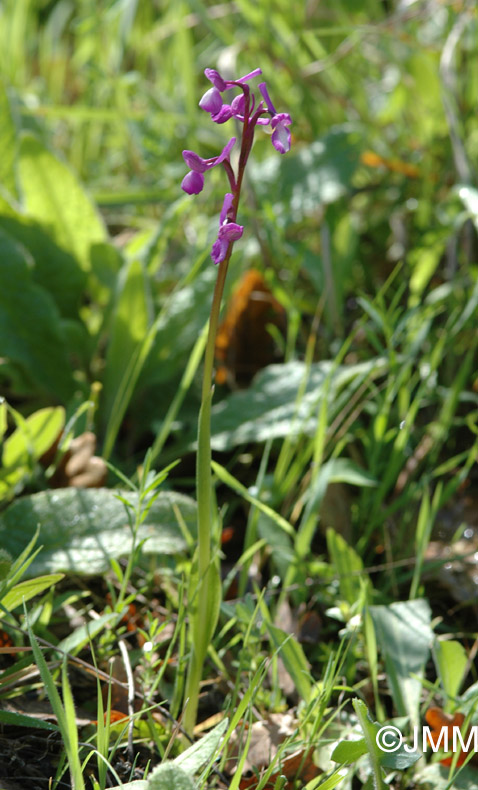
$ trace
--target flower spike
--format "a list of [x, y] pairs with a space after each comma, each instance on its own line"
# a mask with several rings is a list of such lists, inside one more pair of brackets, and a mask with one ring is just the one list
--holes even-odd
[[[217, 70], [206, 68], [204, 74], [213, 86], [204, 93], [198, 105], [209, 114], [213, 123], [222, 124], [233, 118], [244, 125], [239, 163], [239, 172], [236, 177], [229, 160], [230, 153], [237, 139], [232, 137], [218, 156], [207, 159], [190, 150], [183, 150], [183, 158], [189, 169], [181, 184], [182, 190], [191, 195], [199, 194], [204, 189], [204, 173], [217, 165], [222, 163], [226, 170], [231, 190], [225, 195], [220, 217], [218, 234], [212, 248], [211, 255], [215, 264], [222, 263], [228, 255], [231, 243], [241, 238], [244, 228], [236, 222], [240, 187], [244, 170], [252, 145], [256, 126], [270, 125], [272, 130], [271, 142], [280, 155], [289, 152], [291, 144], [291, 134], [289, 128], [291, 121], [289, 113], [278, 113], [272, 102], [265, 82], [259, 84], [259, 89], [263, 99], [258, 102], [247, 83], [262, 72], [259, 67], [236, 80], [225, 80]], [[240, 91], [232, 100], [230, 105], [224, 102], [221, 94], [230, 89], [235, 89]]]

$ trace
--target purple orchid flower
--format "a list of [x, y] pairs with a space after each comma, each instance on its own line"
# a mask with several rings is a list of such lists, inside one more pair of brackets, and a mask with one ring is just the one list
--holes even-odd
[[193, 151], [187, 150], [183, 150], [183, 159], [190, 169], [190, 171], [183, 179], [181, 185], [182, 189], [188, 194], [199, 194], [202, 190], [204, 186], [204, 177], [203, 173], [219, 164], [227, 159], [237, 139], [233, 137], [229, 141], [218, 156], [207, 159], [201, 157]]
[[234, 197], [232, 193], [226, 193], [224, 198], [223, 205], [220, 216], [218, 236], [212, 247], [211, 256], [215, 264], [218, 264], [225, 259], [228, 247], [230, 242], [235, 241], [241, 238], [243, 234], [244, 227], [239, 225], [229, 219], [228, 214], [232, 206]]
[[[263, 72], [258, 68], [234, 81], [225, 80], [215, 69], [205, 69], [205, 76], [214, 86], [204, 94], [199, 103], [200, 107], [211, 114], [211, 119], [216, 123], [221, 124], [233, 117], [237, 117], [241, 120], [245, 120], [240, 115], [240, 109], [234, 106], [234, 100], [231, 106], [223, 102], [221, 93], [233, 87], [238, 87]], [[241, 96], [236, 98], [243, 98], [242, 93]]]
[[[289, 113], [278, 113], [271, 100], [265, 82], [258, 86], [263, 99], [257, 103], [256, 99], [246, 83], [261, 73], [261, 69], [257, 68], [237, 80], [226, 80], [215, 69], [205, 69], [205, 75], [212, 85], [204, 94], [198, 105], [209, 113], [213, 122], [221, 124], [233, 118], [244, 124], [241, 143], [241, 148], [237, 175], [234, 171], [228, 158], [237, 138], [231, 138], [218, 156], [206, 159], [189, 150], [183, 150], [183, 158], [190, 170], [182, 181], [181, 186], [184, 191], [191, 195], [200, 193], [204, 186], [204, 172], [222, 163], [226, 171], [231, 191], [225, 195], [220, 216], [218, 234], [211, 251], [211, 257], [216, 265], [228, 259], [231, 243], [242, 237], [244, 228], [236, 223], [237, 210], [244, 171], [253, 143], [255, 127], [259, 125], [270, 125], [272, 129], [272, 145], [282, 155], [291, 149], [291, 134], [289, 128], [291, 121]], [[240, 89], [240, 93], [232, 99], [231, 104], [227, 104], [223, 101], [222, 94], [232, 88]]]
[[284, 154], [290, 150], [291, 140], [291, 133], [288, 127], [291, 123], [291, 116], [287, 113], [277, 113], [277, 112], [270, 98], [267, 88], [266, 83], [260, 83], [259, 89], [263, 97], [268, 109], [272, 116], [271, 121], [271, 126], [273, 130], [272, 139], [272, 143], [274, 147], [279, 153]]

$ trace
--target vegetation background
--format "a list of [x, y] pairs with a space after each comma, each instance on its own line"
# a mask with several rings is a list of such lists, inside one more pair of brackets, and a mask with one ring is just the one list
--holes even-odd
[[[394, 721], [406, 731], [432, 708], [472, 723], [476, 698], [476, 528], [478, 229], [477, 8], [473, 0], [337, 0], [333, 3], [237, 0], [217, 4], [195, 0], [0, 0], [0, 364], [2, 463], [0, 474], [0, 598], [6, 657], [0, 680], [5, 741], [0, 744], [0, 779], [44, 787], [107, 787], [134, 780], [153, 790], [148, 771], [162, 761], [179, 787], [292, 787], [297, 768], [287, 770], [289, 755], [300, 754], [299, 787], [380, 787], [386, 774], [389, 787], [474, 787], [476, 769], [459, 754], [448, 771], [438, 762], [387, 762], [370, 744], [371, 720]], [[240, 212], [245, 235], [235, 248], [228, 280], [212, 422], [218, 541], [222, 541], [223, 603], [204, 681], [201, 716], [211, 727], [227, 714], [230, 723], [203, 746], [203, 763], [171, 762], [187, 744], [175, 723], [182, 711], [190, 600], [185, 593], [195, 542], [194, 455], [202, 353], [216, 270], [209, 256], [224, 191], [224, 173], [213, 171], [199, 198], [182, 194], [183, 148], [214, 157], [232, 134], [198, 109], [208, 66], [233, 79], [260, 66], [278, 111], [291, 113], [292, 152], [279, 158], [266, 134], [257, 135]], [[136, 673], [135, 731], [121, 724], [112, 743], [102, 706], [133, 717], [132, 699], [102, 697], [95, 683], [118, 689], [125, 678], [107, 662], [119, 657]], [[62, 736], [50, 754], [42, 741], [31, 762], [32, 715]], [[63, 655], [100, 668], [87, 688], [59, 667]], [[218, 742], [247, 719], [249, 736], [232, 758]], [[245, 760], [258, 735], [253, 723], [261, 722], [268, 734], [262, 763]], [[293, 726], [275, 741], [271, 716], [292, 717]], [[333, 752], [339, 742], [363, 736], [360, 749]], [[39, 711], [45, 687], [57, 719]], [[11, 751], [17, 735], [24, 751]]]

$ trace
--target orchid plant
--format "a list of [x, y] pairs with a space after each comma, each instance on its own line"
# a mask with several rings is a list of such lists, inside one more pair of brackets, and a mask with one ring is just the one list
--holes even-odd
[[[218, 156], [206, 159], [189, 150], [183, 151], [183, 158], [189, 169], [180, 186], [186, 193], [197, 196], [204, 188], [204, 173], [221, 164], [227, 175], [230, 191], [226, 192], [220, 214], [218, 234], [211, 251], [212, 261], [219, 266], [211, 309], [204, 363], [201, 406], [199, 415], [196, 476], [198, 514], [198, 546], [189, 590], [190, 610], [190, 659], [186, 684], [184, 724], [187, 731], [191, 732], [196, 722], [200, 681], [205, 657], [217, 624], [221, 595], [221, 585], [219, 565], [219, 541], [214, 539], [215, 516], [213, 512], [212, 495], [210, 428], [215, 342], [225, 281], [234, 242], [243, 236], [244, 227], [236, 222], [245, 168], [252, 148], [256, 126], [270, 126], [272, 145], [281, 155], [289, 151], [291, 142], [290, 114], [276, 112], [264, 81], [258, 86], [262, 99], [257, 100], [248, 83], [263, 72], [258, 68], [236, 80], [225, 80], [215, 69], [205, 69], [205, 75], [212, 85], [199, 102], [200, 108], [209, 113], [214, 123], [221, 124], [234, 119], [242, 125], [241, 146], [235, 173], [229, 157], [237, 141], [236, 137], [231, 138]], [[239, 91], [229, 104], [222, 98], [231, 90]]]

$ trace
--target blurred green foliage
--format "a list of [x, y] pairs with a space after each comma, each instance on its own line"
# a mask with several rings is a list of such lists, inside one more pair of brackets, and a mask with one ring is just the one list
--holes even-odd
[[[478, 297], [476, 285], [478, 202], [473, 175], [478, 157], [476, 7], [470, 1], [338, 0], [332, 6], [310, 1], [293, 7], [283, 0], [225, 2], [138, 0], [1, 0], [0, 5], [0, 387], [7, 400], [23, 415], [61, 403], [77, 434], [91, 423], [92, 411], [84, 405], [91, 398], [97, 405], [95, 421], [101, 449], [129, 472], [158, 434], [168, 460], [192, 450], [199, 401], [193, 363], [185, 381], [184, 371], [207, 320], [215, 271], [209, 258], [223, 188], [221, 172], [212, 172], [203, 194], [194, 200], [180, 192], [184, 147], [214, 156], [231, 134], [230, 125], [216, 127], [196, 105], [207, 84], [202, 69], [212, 65], [232, 77], [260, 66], [278, 109], [292, 114], [293, 148], [287, 157], [276, 157], [266, 135], [258, 133], [240, 217], [247, 229], [235, 252], [228, 288], [251, 266], [260, 268], [289, 317], [285, 367], [259, 375], [249, 393], [216, 392], [216, 442], [229, 449], [254, 439], [280, 439], [278, 471], [267, 477], [271, 500], [286, 513], [311, 463], [347, 455], [380, 485], [364, 492], [355, 519], [369, 515], [365, 541], [383, 519], [382, 505], [406, 472], [407, 459], [426, 439], [434, 465], [442, 461], [442, 450], [460, 459], [473, 438], [453, 431], [465, 421], [474, 426], [477, 397], [472, 391], [477, 339], [473, 326]], [[342, 364], [351, 376], [337, 394], [331, 383]], [[248, 431], [250, 405], [260, 404], [252, 437]], [[313, 395], [318, 373], [325, 398]], [[297, 372], [294, 387], [287, 371]], [[311, 484], [321, 490], [314, 471]], [[416, 498], [427, 481], [417, 483]], [[266, 402], [278, 411], [261, 410]]]

